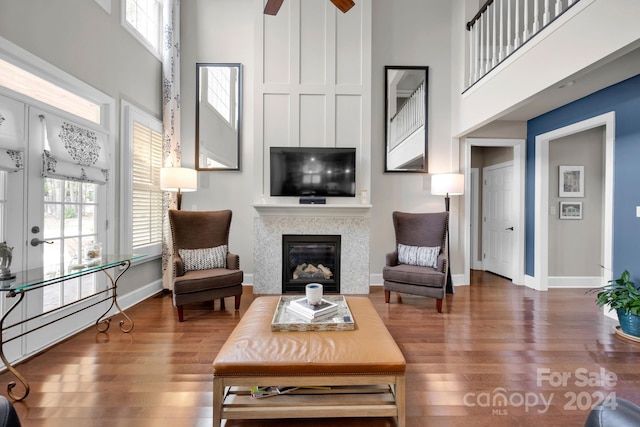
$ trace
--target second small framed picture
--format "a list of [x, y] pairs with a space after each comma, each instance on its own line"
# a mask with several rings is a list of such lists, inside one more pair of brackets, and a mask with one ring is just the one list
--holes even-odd
[[560, 219], [572, 219], [577, 220], [582, 219], [582, 202], [560, 202]]
[[559, 197], [584, 197], [584, 166], [559, 166]]

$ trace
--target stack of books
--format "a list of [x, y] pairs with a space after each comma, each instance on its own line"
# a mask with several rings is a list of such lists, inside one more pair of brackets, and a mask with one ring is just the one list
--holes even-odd
[[320, 304], [314, 305], [309, 304], [306, 297], [305, 297], [291, 301], [286, 307], [289, 312], [309, 320], [314, 320], [329, 317], [337, 313], [338, 311], [338, 306], [337, 304], [324, 299], [321, 300]]

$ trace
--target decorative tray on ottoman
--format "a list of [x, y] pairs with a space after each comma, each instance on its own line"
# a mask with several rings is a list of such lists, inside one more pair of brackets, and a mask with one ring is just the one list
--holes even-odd
[[323, 299], [329, 302], [337, 305], [337, 311], [328, 316], [310, 320], [287, 308], [293, 301], [303, 299], [303, 296], [298, 295], [296, 296], [281, 296], [279, 300], [272, 320], [271, 327], [271, 331], [346, 331], [355, 329], [355, 323], [344, 296], [340, 295], [324, 295]]

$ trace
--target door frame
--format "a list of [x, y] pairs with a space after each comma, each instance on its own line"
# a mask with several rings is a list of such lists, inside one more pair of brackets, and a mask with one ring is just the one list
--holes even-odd
[[470, 168], [469, 178], [470, 192], [469, 191], [471, 213], [470, 224], [470, 269], [483, 270], [483, 263], [482, 259], [479, 255], [478, 247], [478, 243], [481, 237], [479, 235], [479, 208], [480, 204], [479, 199], [479, 168]]
[[[465, 137], [463, 158], [464, 162], [464, 174], [469, 177], [471, 173], [471, 150], [472, 146], [489, 147], [513, 147], [514, 183], [513, 187], [516, 194], [513, 201], [514, 216], [516, 219], [513, 245], [515, 250], [514, 261], [514, 271], [512, 283], [519, 285], [524, 285], [525, 251], [525, 175], [526, 153], [526, 139], [521, 139], [466, 138]], [[471, 258], [470, 260], [471, 230], [471, 180], [466, 179], [464, 201], [465, 206], [464, 223], [464, 243], [465, 283], [470, 283]]]
[[549, 278], [548, 273], [548, 258], [545, 254], [545, 250], [548, 246], [548, 226], [549, 198], [549, 141], [598, 127], [605, 126], [604, 191], [602, 255], [602, 286], [612, 279], [613, 243], [613, 188], [614, 166], [615, 126], [615, 112], [610, 112], [538, 135], [535, 138], [535, 203], [536, 207], [534, 241], [534, 279], [527, 282], [536, 290], [547, 290]]

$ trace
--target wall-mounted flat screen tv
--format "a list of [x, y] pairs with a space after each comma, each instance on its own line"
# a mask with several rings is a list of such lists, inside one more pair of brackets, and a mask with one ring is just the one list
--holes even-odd
[[321, 197], [354, 197], [356, 182], [356, 148], [302, 147], [270, 147], [270, 190], [271, 196]]

